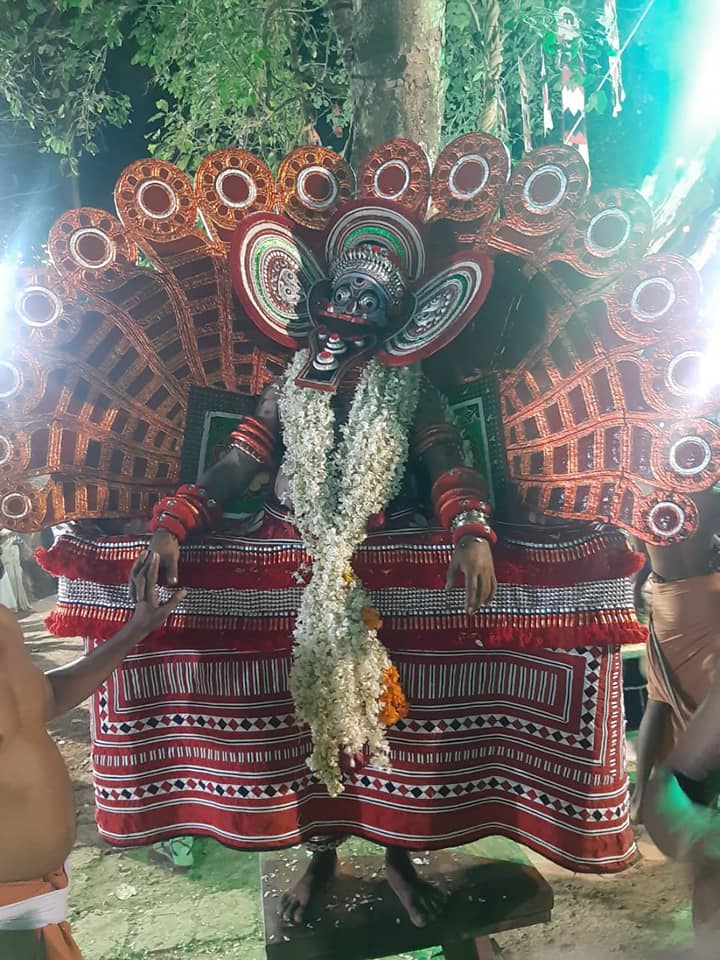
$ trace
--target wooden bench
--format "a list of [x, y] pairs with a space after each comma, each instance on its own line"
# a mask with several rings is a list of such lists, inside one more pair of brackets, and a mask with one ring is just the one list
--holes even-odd
[[317, 902], [305, 927], [285, 927], [279, 917], [280, 895], [295, 885], [306, 865], [304, 854], [263, 855], [260, 860], [267, 960], [371, 960], [441, 945], [446, 960], [489, 960], [500, 955], [491, 934], [549, 921], [554, 900], [550, 886], [532, 866], [512, 862], [480, 859], [460, 852], [445, 851], [412, 855], [422, 875], [448, 893], [448, 903], [440, 919], [424, 928], [414, 928], [383, 876], [383, 857], [365, 856], [344, 860], [329, 892]]

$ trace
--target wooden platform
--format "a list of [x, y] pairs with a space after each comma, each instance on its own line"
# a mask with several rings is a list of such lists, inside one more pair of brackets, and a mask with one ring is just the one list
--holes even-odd
[[318, 901], [306, 926], [297, 928], [283, 926], [279, 916], [280, 896], [297, 882], [307, 864], [304, 853], [261, 856], [262, 891], [267, 960], [369, 960], [441, 945], [447, 960], [490, 960], [494, 955], [490, 934], [549, 921], [554, 900], [550, 886], [533, 867], [513, 862], [484, 860], [451, 851], [442, 852], [412, 855], [420, 873], [448, 893], [448, 903], [440, 920], [422, 929], [413, 926], [383, 876], [383, 857], [358, 857], [342, 861], [339, 873], [329, 893]]

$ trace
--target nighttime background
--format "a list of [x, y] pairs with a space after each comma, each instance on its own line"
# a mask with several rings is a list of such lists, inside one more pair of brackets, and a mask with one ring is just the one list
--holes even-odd
[[[82, 156], [77, 178], [63, 174], [59, 156], [39, 153], [30, 131], [22, 125], [0, 121], [0, 167], [2, 174], [3, 239], [9, 260], [21, 252], [26, 262], [39, 250], [55, 217], [68, 208], [84, 204], [114, 211], [112, 192], [117, 177], [127, 164], [147, 154], [147, 141], [160, 92], [152, 86], [150, 71], [131, 64], [134, 52], [132, 39], [109, 53], [106, 76], [109, 86], [128, 95], [132, 103], [130, 123], [121, 128], [105, 127], [96, 157]], [[639, 188], [662, 160], [667, 165], [683, 153], [683, 144], [673, 139], [674, 119], [682, 109], [680, 93], [693, 62], [693, 53], [682, 36], [689, 4], [680, 0], [657, 0], [623, 56], [623, 71], [627, 98], [620, 116], [590, 114], [588, 124], [594, 190], [615, 184]], [[618, 10], [621, 44], [647, 4], [620, 0]], [[337, 147], [338, 143], [325, 117], [319, 114], [317, 127], [325, 145]], [[698, 203], [714, 207], [716, 178], [709, 177]], [[210, 143], [207, 151], [232, 144]]]

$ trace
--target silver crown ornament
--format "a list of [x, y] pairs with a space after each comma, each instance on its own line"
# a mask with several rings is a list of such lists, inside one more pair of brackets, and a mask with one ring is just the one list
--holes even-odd
[[344, 253], [330, 266], [330, 278], [334, 286], [340, 283], [346, 275], [356, 273], [365, 273], [377, 282], [386, 292], [391, 303], [395, 306], [400, 304], [406, 292], [406, 282], [400, 269], [384, 254], [366, 247], [356, 247]]

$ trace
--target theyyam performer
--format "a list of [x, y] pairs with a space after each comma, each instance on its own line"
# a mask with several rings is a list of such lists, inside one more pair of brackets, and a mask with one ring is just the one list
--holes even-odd
[[22, 532], [78, 521], [41, 560], [62, 584], [50, 627], [58, 635], [84, 635], [93, 649], [131, 616], [128, 571], [149, 541], [168, 580], [189, 590], [165, 626], [143, 642], [93, 699], [93, 764], [99, 831], [111, 844], [146, 844], [177, 835], [208, 835], [241, 849], [274, 849], [315, 841], [309, 872], [283, 902], [286, 920], [301, 922], [313, 892], [333, 875], [337, 838], [354, 833], [386, 846], [389, 881], [418, 925], [436, 913], [440, 899], [416, 874], [408, 853], [504, 833], [575, 871], [620, 871], [634, 859], [624, 760], [620, 646], [644, 638], [635, 618], [629, 576], [640, 566], [623, 530], [660, 545], [688, 537], [697, 522], [690, 493], [710, 487], [718, 473], [719, 430], [706, 416], [718, 397], [703, 388], [699, 280], [689, 262], [675, 256], [645, 256], [653, 232], [650, 211], [640, 195], [620, 188], [589, 196], [586, 164], [569, 146], [541, 147], [510, 168], [507, 151], [495, 137], [472, 133], [448, 145], [432, 169], [418, 145], [396, 140], [374, 150], [356, 172], [327, 148], [301, 147], [282, 161], [276, 178], [259, 158], [237, 149], [214, 152], [199, 167], [194, 182], [168, 162], [144, 159], [124, 170], [115, 189], [118, 217], [87, 207], [62, 216], [49, 235], [52, 270], [31, 270], [18, 278], [13, 336], [0, 362], [0, 522]]

